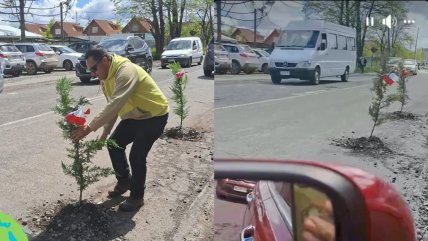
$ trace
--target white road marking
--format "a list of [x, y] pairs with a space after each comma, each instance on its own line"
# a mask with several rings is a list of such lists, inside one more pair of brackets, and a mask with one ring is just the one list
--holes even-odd
[[296, 94], [293, 96], [286, 97], [274, 99], [265, 100], [242, 104], [228, 106], [215, 108], [215, 110], [228, 109], [233, 108], [237, 108], [247, 106], [260, 104], [272, 102], [287, 100], [296, 98], [301, 97], [312, 95], [320, 94], [329, 92], [334, 91], [346, 90], [351, 89], [363, 87], [366, 87], [372, 85], [372, 83], [368, 84], [338, 89], [334, 89], [327, 91], [328, 90], [323, 90], [313, 91]]

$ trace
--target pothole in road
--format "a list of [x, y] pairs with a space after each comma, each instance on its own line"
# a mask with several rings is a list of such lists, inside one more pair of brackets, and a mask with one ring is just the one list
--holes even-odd
[[361, 153], [374, 157], [380, 157], [394, 153], [389, 149], [381, 139], [375, 136], [371, 137], [347, 138], [334, 138], [331, 143], [333, 145], [342, 147], [353, 150], [354, 152]]
[[167, 129], [165, 130], [164, 135], [169, 138], [184, 140], [189, 141], [197, 141], [203, 138], [203, 132], [200, 132], [195, 129], [191, 128], [184, 127], [180, 129], [179, 127], [172, 127], [174, 128]]

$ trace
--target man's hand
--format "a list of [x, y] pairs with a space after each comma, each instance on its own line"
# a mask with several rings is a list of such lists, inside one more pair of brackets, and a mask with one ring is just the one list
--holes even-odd
[[88, 135], [92, 130], [91, 129], [88, 125], [83, 125], [83, 126], [76, 130], [72, 131], [71, 136], [71, 137], [73, 141], [78, 141], [82, 139]]

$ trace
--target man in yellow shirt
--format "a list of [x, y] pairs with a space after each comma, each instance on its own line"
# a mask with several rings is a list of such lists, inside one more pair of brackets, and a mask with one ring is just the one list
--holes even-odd
[[[109, 197], [118, 197], [130, 189], [130, 197], [119, 205], [119, 209], [125, 211], [133, 211], [144, 205], [144, 197], [146, 173], [146, 158], [153, 144], [162, 134], [167, 122], [169, 109], [167, 99], [150, 75], [146, 73], [144, 69], [125, 58], [115, 54], [109, 55], [102, 48], [89, 49], [85, 55], [87, 66], [93, 76], [98, 77], [104, 94], [109, 102], [105, 107], [91, 122], [72, 133], [72, 138], [77, 141], [88, 135], [91, 131], [95, 131], [103, 125], [104, 129], [101, 138], [107, 138], [119, 115], [121, 120], [111, 136], [121, 148], [108, 148], [109, 153], [118, 182], [113, 190], [109, 192]], [[132, 172], [131, 176], [125, 150], [129, 143], [133, 143], [130, 151], [129, 160]]]

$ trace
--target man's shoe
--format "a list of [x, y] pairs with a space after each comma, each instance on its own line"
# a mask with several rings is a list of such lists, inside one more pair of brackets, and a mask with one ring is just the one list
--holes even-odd
[[139, 209], [140, 207], [144, 205], [144, 198], [129, 198], [123, 202], [119, 205], [119, 210], [124, 211], [135, 211]]
[[108, 192], [108, 196], [111, 198], [117, 197], [122, 195], [123, 194], [130, 189], [130, 184], [120, 185], [122, 184], [116, 184], [116, 185], [113, 190]]

